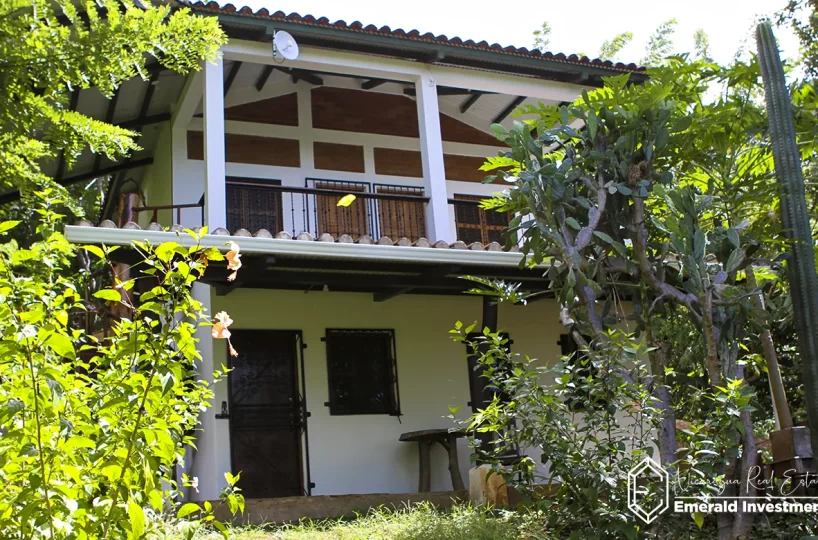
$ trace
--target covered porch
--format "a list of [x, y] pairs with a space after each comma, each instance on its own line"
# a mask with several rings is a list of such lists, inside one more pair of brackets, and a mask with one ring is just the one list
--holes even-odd
[[[470, 274], [524, 282], [523, 288], [540, 292], [548, 286], [540, 271], [519, 268], [521, 254], [500, 251], [328, 242], [254, 237], [207, 235], [205, 245], [223, 246], [230, 239], [241, 244], [243, 266], [235, 283], [226, 282], [227, 269], [211, 263], [204, 283], [194, 284], [194, 295], [213, 313], [227, 311], [233, 319], [233, 343], [240, 357], [230, 358], [224, 341], [211, 339], [207, 327], [200, 333], [201, 373], [210, 373], [224, 364], [235, 370], [216, 386], [213, 407], [203, 414], [198, 449], [184, 464], [189, 475], [199, 477], [199, 493], [188, 493], [189, 500], [215, 499], [224, 485], [223, 472], [242, 473], [241, 485], [249, 499], [314, 496], [382, 494], [405, 495], [428, 489], [430, 493], [454, 491], [448, 452], [437, 444], [429, 450], [429, 484], [422, 486], [418, 443], [400, 441], [403, 433], [454, 428], [450, 408], [457, 409], [457, 417], [466, 418], [475, 402], [474, 374], [469, 368], [466, 346], [452, 341], [448, 333], [457, 321], [486, 324], [509, 333], [514, 349], [549, 362], [559, 356], [560, 327], [555, 302], [545, 297], [526, 306], [492, 306], [476, 296], [461, 294], [473, 285], [456, 276]], [[128, 244], [134, 236], [157, 244], [165, 241], [192, 242], [186, 233], [72, 225], [66, 232], [70, 241], [84, 243]], [[455, 441], [460, 477], [467, 481], [471, 460], [467, 442], [462, 438]], [[129, 250], [117, 251], [124, 258]]]

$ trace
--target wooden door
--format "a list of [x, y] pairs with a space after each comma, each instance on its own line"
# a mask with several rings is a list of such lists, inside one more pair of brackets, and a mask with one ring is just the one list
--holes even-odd
[[363, 235], [370, 234], [369, 225], [368, 200], [360, 197], [346, 207], [337, 206], [338, 201], [345, 195], [350, 193], [355, 194], [365, 192], [365, 187], [361, 184], [327, 181], [317, 181], [314, 188], [321, 189], [337, 190], [339, 195], [317, 195], [316, 200], [317, 222], [317, 234], [328, 233], [337, 238], [345, 233], [356, 239]]
[[[469, 244], [479, 242], [485, 245], [494, 242], [505, 244], [502, 236], [503, 230], [509, 225], [510, 217], [508, 213], [496, 212], [492, 210], [487, 211], [474, 204], [454, 204], [457, 233], [457, 239]], [[455, 200], [472, 201], [479, 201], [490, 196], [455, 195]]]
[[232, 339], [240, 353], [237, 358], [228, 358], [233, 371], [229, 373], [230, 407], [230, 435], [232, 468], [233, 474], [242, 473], [238, 485], [246, 498], [266, 498], [303, 495], [305, 491], [302, 470], [302, 432], [304, 416], [298, 390], [298, 333], [290, 331], [252, 330], [232, 330]]
[[[424, 203], [404, 200], [382, 200], [378, 200], [378, 218], [381, 237], [386, 236], [395, 242], [404, 236], [413, 242], [426, 235], [425, 212]], [[391, 195], [401, 195], [424, 196], [424, 188], [411, 188], [399, 186], [377, 186], [377, 193]]]
[[283, 230], [282, 208], [281, 193], [268, 187], [280, 185], [280, 181], [275, 180], [265, 181], [250, 181], [238, 178], [227, 178], [226, 190], [227, 208], [227, 229], [233, 233], [239, 229], [243, 228], [254, 234], [260, 229], [265, 229], [274, 235]]

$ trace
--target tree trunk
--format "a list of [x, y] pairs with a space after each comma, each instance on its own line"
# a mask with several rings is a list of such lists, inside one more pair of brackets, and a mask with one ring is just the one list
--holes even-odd
[[669, 389], [665, 384], [664, 372], [667, 362], [669, 345], [665, 342], [654, 342], [650, 339], [655, 350], [649, 353], [649, 357], [654, 387], [652, 393], [658, 402], [656, 408], [662, 411], [662, 420], [659, 428], [658, 443], [661, 463], [666, 470], [671, 470], [673, 464], [677, 458], [676, 422], [675, 413], [671, 405], [671, 397]]
[[709, 280], [706, 280], [703, 303], [704, 334], [706, 347], [706, 354], [705, 363], [711, 386], [715, 387], [721, 384], [721, 370], [718, 358], [718, 350], [717, 346], [718, 340], [718, 335], [714, 325], [712, 309], [712, 291], [709, 286]]
[[[770, 331], [765, 321], [760, 337], [767, 368], [777, 426], [779, 430], [793, 427], [793, 422], [780, 371], [774, 344]], [[757, 290], [758, 286], [752, 266], [746, 270], [747, 281], [751, 290]], [[764, 304], [763, 296], [760, 292], [753, 297], [757, 307], [766, 313], [766, 308]]]
[[[757, 464], [758, 458], [757, 450], [754, 439], [754, 435], [750, 412], [741, 412], [741, 420], [744, 428], [741, 463], [739, 472], [741, 489], [739, 493], [740, 496], [754, 496], [757, 490], [749, 480], [750, 469]], [[751, 530], [754, 518], [754, 514], [750, 513], [746, 513], [739, 510], [734, 519], [733, 534], [733, 538], [748, 537]]]

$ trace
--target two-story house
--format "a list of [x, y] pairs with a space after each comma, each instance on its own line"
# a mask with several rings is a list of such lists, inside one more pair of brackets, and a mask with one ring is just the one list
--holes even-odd
[[[447, 333], [457, 320], [498, 326], [510, 334], [514, 349], [548, 361], [560, 355], [557, 303], [550, 298], [502, 309], [462, 292], [471, 285], [458, 277], [466, 274], [520, 281], [527, 290], [546, 290], [549, 284], [540, 271], [520, 268], [521, 253], [503, 250], [502, 232], [510, 216], [481, 210], [476, 201], [503, 187], [484, 183], [480, 165], [503, 148], [490, 130], [493, 123], [510, 126], [510, 115], [520, 104], [573, 102], [584, 88], [600, 87], [602, 77], [629, 72], [638, 83], [646, 74], [634, 66], [516, 48], [294, 14], [193, 3], [195, 13], [218, 18], [229, 37], [219, 59], [187, 77], [159, 69], [125, 83], [111, 101], [92, 88], [75, 93], [71, 105], [86, 114], [141, 131], [141, 151], [119, 164], [88, 153], [69, 172], [57, 161], [49, 171], [65, 184], [105, 175], [115, 177], [102, 222], [67, 227], [67, 237], [74, 242], [128, 245], [134, 239], [190, 241], [174, 229], [207, 225], [212, 246], [233, 240], [240, 245], [244, 264], [236, 281], [227, 282], [227, 268], [212, 268], [193, 292], [212, 312], [229, 312], [238, 358], [229, 358], [225, 342], [211, 339], [209, 328], [200, 333], [203, 375], [224, 363], [234, 369], [217, 387], [214, 407], [203, 414], [197, 450], [185, 461], [186, 470], [200, 481], [192, 500], [216, 499], [226, 471], [242, 472], [241, 486], [247, 499], [292, 496], [414, 492], [418, 489], [419, 446], [398, 440], [404, 432], [450, 428], [449, 407], [460, 407], [462, 416], [479, 403], [479, 379], [469, 370], [464, 345], [452, 342]], [[431, 477], [421, 489], [453, 490], [446, 451], [435, 447], [430, 454]], [[289, 31], [301, 47], [295, 61], [273, 54], [271, 39], [276, 31]], [[470, 466], [467, 443], [459, 438], [455, 454], [462, 479]], [[336, 205], [348, 193], [357, 196], [349, 206]]]

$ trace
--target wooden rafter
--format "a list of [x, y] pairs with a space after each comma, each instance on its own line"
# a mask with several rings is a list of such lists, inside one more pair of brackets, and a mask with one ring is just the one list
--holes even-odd
[[[135, 122], [139, 124], [139, 128], [133, 129], [140, 129], [145, 126], [151, 124], [144, 121], [148, 118], [148, 113], [154, 94], [156, 85], [158, 84], [159, 71], [154, 71], [150, 76], [140, 107], [139, 114]], [[118, 175], [115, 181], [120, 183], [124, 181], [129, 169], [123, 169]], [[133, 160], [133, 153], [125, 160], [124, 164], [130, 164]], [[165, 120], [169, 120], [171, 115], [167, 112]], [[136, 141], [138, 142], [141, 138], [141, 132]], [[113, 180], [110, 185], [113, 185]]]
[[138, 130], [146, 126], [164, 122], [170, 120], [172, 116], [171, 113], [160, 113], [160, 114], [138, 117], [132, 120], [116, 123], [116, 125], [125, 129]]
[[278, 70], [289, 75], [294, 83], [301, 79], [316, 86], [321, 86], [325, 83], [322, 78], [308, 71], [274, 66], [274, 69]]
[[370, 90], [386, 83], [390, 81], [379, 79], [370, 79], [361, 83], [361, 88], [365, 90]]
[[498, 114], [492, 121], [492, 123], [499, 123], [506, 119], [526, 98], [525, 96], [518, 96], [513, 99], [511, 103]]
[[[437, 94], [440, 96], [469, 95], [473, 92], [467, 89], [448, 87], [441, 86], [437, 88]], [[405, 95], [414, 96], [416, 93], [416, 89], [412, 87], [410, 88], [406, 88], [402, 91]]]
[[269, 65], [265, 65], [256, 81], [255, 86], [257, 91], [261, 92], [273, 71], [273, 66]]
[[[117, 104], [122, 88], [122, 83], [115, 91], [109, 103], [104, 120], [106, 123], [111, 124], [115, 115]], [[92, 172], [99, 169], [101, 163], [102, 155], [98, 153], [95, 157], [93, 165]]]
[[461, 104], [459, 109], [461, 114], [464, 114], [470, 107], [474, 105], [483, 94], [482, 92], [472, 92], [470, 96]]
[[[129, 163], [122, 163], [109, 167], [69, 177], [58, 181], [59, 185], [68, 186], [99, 177], [114, 174], [128, 168], [132, 169], [151, 165], [154, 161], [152, 157], [135, 160]], [[16, 190], [0, 194], [0, 204], [3, 204], [15, 201], [20, 198], [20, 192]]]
[[150, 107], [155, 90], [155, 87], [158, 83], [159, 71], [155, 71], [150, 75], [147, 86], [140, 109], [138, 120], [146, 118]]
[[225, 97], [228, 93], [237, 76], [242, 65], [242, 61], [234, 61], [231, 66], [230, 70], [224, 83], [224, 89], [223, 94]]

